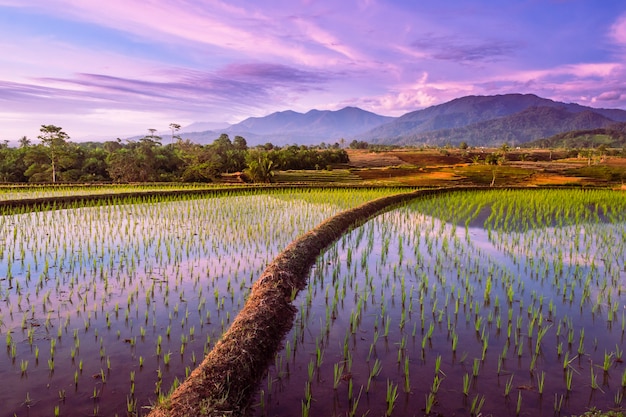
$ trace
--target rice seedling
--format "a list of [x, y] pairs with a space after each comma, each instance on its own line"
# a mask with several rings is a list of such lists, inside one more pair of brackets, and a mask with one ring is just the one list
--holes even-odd
[[23, 358], [20, 362], [20, 370], [22, 375], [25, 375], [27, 371], [28, 367], [28, 363], [30, 363], [26, 360], [23, 360]]
[[434, 393], [431, 392], [424, 396], [426, 397], [425, 414], [428, 415], [430, 414], [435, 403], [436, 402], [436, 398]]
[[504, 396], [508, 398], [511, 390], [514, 376], [513, 373], [510, 378], [506, 381], [505, 386], [504, 392]]
[[337, 363], [335, 363], [333, 369], [333, 390], [337, 390], [343, 376], [344, 366]]
[[554, 412], [558, 414], [560, 413], [562, 408], [563, 402], [563, 395], [557, 396], [559, 395], [555, 393], [554, 406]]
[[463, 376], [463, 385], [462, 390], [463, 394], [467, 397], [469, 393], [470, 387], [470, 381], [469, 374], [465, 373]]
[[597, 381], [597, 377], [593, 369], [593, 363], [592, 366], [590, 368], [590, 372], [591, 376], [590, 383], [592, 390], [596, 390], [600, 388]]
[[476, 358], [474, 358], [472, 368], [472, 376], [475, 378], [477, 378], [479, 374], [480, 370], [480, 359]]
[[472, 400], [470, 408], [470, 415], [472, 416], [476, 416], [480, 415], [480, 411], [482, 408], [484, 404], [485, 400], [485, 395], [481, 396], [477, 394]]
[[407, 356], [405, 357], [404, 366], [404, 391], [407, 393], [411, 392], [410, 373], [409, 357]]
[[377, 376], [379, 375], [382, 370], [382, 366], [381, 362], [377, 359], [376, 359], [370, 371], [366, 388], [366, 392], [369, 392], [370, 387], [372, 379]]
[[386, 411], [386, 416], [391, 416], [392, 412], [395, 407], [395, 404], [398, 397], [397, 389], [397, 385], [395, 385], [389, 380], [387, 380], [386, 399], [387, 408]]
[[309, 361], [307, 369], [308, 369], [308, 381], [311, 382], [313, 381], [313, 377], [315, 372], [315, 364], [314, 360], [310, 360], [312, 361]]
[[614, 352], [608, 353], [605, 351], [604, 355], [602, 368], [605, 373], [609, 373], [608, 372], [610, 368], [613, 363], [613, 358]]
[[540, 375], [537, 375], [537, 386], [538, 392], [540, 396], [543, 395], [544, 388], [545, 382], [545, 373], [543, 370]]

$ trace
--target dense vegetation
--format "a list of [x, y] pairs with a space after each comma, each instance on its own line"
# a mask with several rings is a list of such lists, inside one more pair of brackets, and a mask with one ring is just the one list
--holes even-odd
[[586, 130], [576, 130], [562, 133], [543, 139], [527, 143], [524, 147], [556, 148], [554, 147], [569, 148], [573, 147], [594, 148], [600, 146], [612, 148], [623, 148], [626, 144], [626, 123], [619, 123], [610, 126], [609, 128], [602, 128]]
[[270, 143], [250, 149], [244, 137], [237, 136], [232, 140], [224, 133], [210, 145], [199, 145], [178, 137], [175, 143], [165, 145], [161, 143], [161, 138], [152, 134], [138, 140], [97, 142], [75, 143], [69, 141], [69, 136], [59, 127], [45, 124], [41, 128], [40, 143], [34, 144], [25, 137], [21, 139], [17, 148], [9, 147], [7, 142], [0, 144], [0, 182], [149, 182], [160, 181], [209, 182], [225, 173], [243, 172], [242, 178], [249, 181], [270, 182], [274, 169], [325, 169], [332, 165], [349, 161], [347, 153], [337, 145], [329, 147], [310, 147], [294, 145], [277, 148]]

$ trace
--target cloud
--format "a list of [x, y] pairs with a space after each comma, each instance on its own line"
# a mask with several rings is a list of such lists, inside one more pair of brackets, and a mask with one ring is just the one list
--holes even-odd
[[593, 63], [567, 64], [539, 70], [512, 71], [483, 78], [473, 78], [472, 83], [476, 91], [487, 92], [491, 94], [516, 93], [520, 92], [531, 93], [558, 101], [569, 102], [574, 102], [584, 105], [593, 106], [609, 102], [612, 107], [626, 107], [626, 65], [615, 62], [606, 62], [604, 63]]
[[596, 97], [595, 96], [595, 101], [618, 101], [622, 99], [624, 92], [625, 91], [607, 91], [600, 94]]
[[463, 82], [454, 82], [430, 81], [428, 72], [423, 72], [417, 80], [411, 83], [399, 84], [382, 94], [375, 96], [370, 96], [363, 98], [356, 98], [351, 101], [346, 101], [341, 105], [356, 105], [377, 113], [392, 116], [400, 116], [406, 113], [434, 105], [439, 104], [457, 97], [474, 93], [473, 86]]
[[439, 36], [431, 33], [420, 37], [421, 38], [411, 43], [411, 46], [420, 52], [428, 54], [432, 58], [440, 60], [459, 62], [469, 62], [482, 61], [489, 62], [505, 58], [512, 55], [521, 45], [513, 42], [491, 40], [485, 41], [473, 41], [470, 39], [461, 39], [460, 36]]
[[609, 31], [609, 34], [613, 41], [623, 46], [626, 46], [626, 14], [622, 14], [615, 22], [611, 27]]
[[[222, 51], [222, 55], [231, 54], [249, 59], [263, 60], [269, 57], [285, 59], [293, 63], [310, 66], [332, 65], [342, 59], [351, 59], [356, 53], [329, 32], [322, 29], [307, 18], [291, 15], [289, 10], [232, 6], [230, 3], [215, 0], [203, 2], [184, 0], [167, 1], [157, 0], [147, 2], [135, 0], [109, 0], [105, 3], [76, 0], [58, 0], [54, 3], [44, 0], [32, 0], [27, 5], [34, 10], [42, 10], [61, 19], [70, 19], [80, 22], [86, 22], [125, 33], [130, 37], [152, 44], [181, 46], [188, 49], [211, 47]], [[0, 5], [19, 6], [11, 0], [0, 0]]]
[[[249, 116], [259, 116], [286, 109], [301, 111], [351, 104], [383, 114], [398, 115], [469, 94], [533, 93], [557, 100], [616, 106], [626, 106], [626, 65], [622, 55], [626, 50], [626, 15], [602, 9], [602, 16], [611, 16], [604, 31], [584, 31], [566, 19], [553, 19], [537, 1], [498, 9], [484, 1], [474, 4], [363, 0], [336, 2], [328, 0], [290, 2], [285, 0], [252, 3], [244, 0], [110, 0], [103, 2], [76, 0], [0, 0], [0, 12], [10, 9], [19, 18], [14, 27], [0, 27], [0, 31], [0, 111], [51, 116], [46, 123], [75, 118], [94, 123], [109, 118], [122, 121], [168, 119], [198, 121], [233, 121]], [[583, 9], [600, 22], [598, 8]]]
[[309, 71], [284, 65], [267, 63], [241, 63], [239, 64], [230, 64], [215, 73], [220, 77], [228, 79], [268, 82], [283, 85], [299, 83], [312, 85], [318, 83], [323, 83], [329, 80], [330, 75], [322, 72]]
[[145, 112], [147, 108], [155, 112], [166, 112], [178, 117], [196, 119], [199, 114], [211, 112], [222, 115], [222, 120], [230, 120], [236, 114], [247, 115], [258, 112], [269, 105], [289, 107], [291, 102], [313, 90], [321, 92], [332, 78], [331, 73], [308, 71], [288, 66], [265, 63], [240, 63], [225, 66], [215, 71], [202, 71], [189, 69], [173, 68], [157, 71], [150, 77], [124, 77], [93, 73], [80, 73], [64, 77], [39, 77], [22, 82], [0, 81], [0, 103], [7, 103], [2, 107], [9, 108], [8, 102], [14, 110], [37, 112], [53, 109], [56, 114], [88, 114], [97, 109], [103, 115], [127, 111]]

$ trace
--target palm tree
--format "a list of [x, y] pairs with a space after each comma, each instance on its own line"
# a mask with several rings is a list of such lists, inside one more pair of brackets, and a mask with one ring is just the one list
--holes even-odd
[[269, 157], [267, 152], [255, 150], [248, 153], [247, 162], [248, 167], [243, 171], [255, 182], [262, 182], [271, 183], [274, 175], [274, 162]]

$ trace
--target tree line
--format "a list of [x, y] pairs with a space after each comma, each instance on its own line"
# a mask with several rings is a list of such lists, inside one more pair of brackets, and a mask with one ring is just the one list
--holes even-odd
[[235, 136], [232, 141], [227, 134], [222, 134], [210, 144], [203, 145], [184, 140], [172, 130], [173, 143], [164, 145], [153, 129], [149, 129], [150, 134], [137, 140], [73, 143], [62, 128], [52, 125], [41, 125], [39, 143], [34, 144], [26, 137], [20, 138], [18, 147], [8, 147], [8, 140], [0, 144], [0, 182], [20, 183], [73, 182], [212, 182], [225, 173], [241, 173], [243, 181], [270, 182], [275, 169], [326, 169], [334, 165], [348, 162], [348, 155], [338, 144], [315, 146], [294, 145], [279, 147], [270, 143], [249, 148], [244, 137]]

